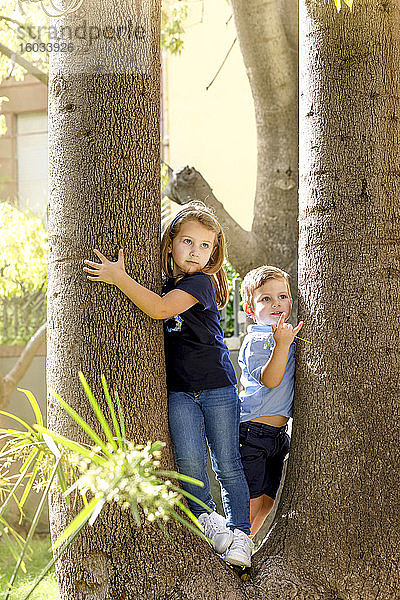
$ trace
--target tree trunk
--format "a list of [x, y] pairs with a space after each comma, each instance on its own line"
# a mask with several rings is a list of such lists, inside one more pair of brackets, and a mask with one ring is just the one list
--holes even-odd
[[256, 0], [231, 0], [238, 37], [254, 100], [257, 134], [258, 159], [256, 192], [253, 223], [251, 232], [243, 230], [231, 217], [212, 193], [212, 189], [200, 173], [190, 167], [174, 172], [166, 193], [173, 201], [183, 204], [193, 199], [202, 200], [214, 208], [221, 222], [226, 228], [230, 262], [243, 277], [250, 269], [266, 263], [273, 264], [289, 271], [295, 289], [297, 284], [298, 150], [297, 47], [297, 0], [285, 0], [261, 3]]
[[[183, 530], [170, 527], [178, 545], [173, 545], [151, 525], [136, 529], [130, 514], [106, 507], [93, 528], [87, 529], [57, 569], [63, 599], [248, 600], [320, 600], [394, 600], [399, 583], [394, 561], [399, 552], [398, 519], [394, 499], [397, 441], [393, 425], [398, 397], [399, 256], [394, 253], [399, 238], [396, 172], [398, 125], [397, 121], [399, 45], [398, 11], [381, 13], [377, 3], [367, 6], [360, 0], [352, 15], [337, 15], [333, 6], [309, 4], [304, 9], [302, 107], [302, 157], [300, 290], [301, 308], [312, 345], [299, 346], [295, 424], [287, 480], [271, 534], [255, 558], [252, 580], [244, 584], [204, 545]], [[126, 249], [128, 271], [144, 284], [159, 292], [159, 229], [158, 16], [156, 8], [151, 20], [151, 66], [148, 73], [130, 71], [99, 74], [74, 70], [74, 55], [58, 56], [51, 69], [50, 110], [51, 195], [48, 360], [48, 382], [93, 425], [93, 419], [77, 380], [77, 370], [82, 369], [101, 402], [99, 381], [101, 372], [121, 397], [131, 440], [168, 439], [161, 326], [139, 311], [116, 289], [87, 282], [81, 271], [82, 261], [96, 247], [114, 258], [120, 245]], [[49, 426], [76, 436], [73, 425], [49, 398]], [[52, 532], [56, 536], [69, 520], [63, 501], [54, 495], [52, 509]], [[89, 0], [85, 6], [88, 21], [99, 12]], [[385, 73], [385, 90], [378, 74]], [[102, 10], [103, 24], [110, 15]]]
[[277, 251], [285, 257], [285, 262], [278, 265], [288, 271], [296, 281], [297, 261], [297, 214], [298, 158], [297, 83], [297, 45], [291, 46], [293, 42], [293, 21], [296, 22], [297, 2], [293, 0], [287, 8], [289, 28], [285, 30], [277, 1], [261, 3], [257, 0], [232, 0], [232, 4], [238, 38], [254, 100], [257, 134], [258, 163], [257, 170], [257, 181], [252, 232], [261, 239], [267, 238]]
[[398, 251], [400, 214], [398, 173], [400, 28], [399, 6], [357, 0], [352, 14], [346, 9], [338, 15], [333, 3], [312, 2], [302, 3], [301, 18], [300, 195], [299, 296], [300, 313], [306, 324], [304, 334], [313, 345], [298, 343], [297, 386], [292, 447], [283, 495], [270, 538], [256, 557], [256, 581], [272, 589], [271, 573], [286, 584], [275, 591], [274, 598], [333, 598], [343, 600], [393, 600], [399, 597], [399, 519], [396, 469], [399, 462], [398, 434], [393, 425], [399, 418], [399, 369], [398, 318], [400, 314], [400, 263]]
[[[107, 407], [101, 390], [100, 375], [104, 373], [111, 390], [118, 390], [122, 402], [129, 439], [137, 443], [160, 439], [169, 442], [166, 402], [162, 324], [147, 317], [115, 288], [87, 281], [82, 269], [83, 259], [93, 256], [92, 249], [97, 247], [110, 258], [116, 258], [119, 247], [124, 247], [128, 272], [149, 288], [161, 292], [160, 241], [159, 54], [159, 2], [141, 2], [144, 31], [138, 38], [138, 52], [130, 54], [131, 41], [122, 40], [113, 46], [107, 41], [104, 56], [71, 52], [53, 54], [50, 74], [49, 111], [50, 190], [51, 202], [49, 225], [50, 254], [48, 300], [48, 384], [72, 405], [92, 427], [96, 428], [94, 417], [78, 380], [78, 370], [82, 370], [107, 415]], [[145, 524], [138, 530], [129, 511], [123, 512], [114, 506], [105, 506], [94, 526], [86, 528], [71, 549], [58, 562], [57, 575], [62, 600], [104, 600], [115, 599], [144, 600], [174, 597], [184, 585], [187, 599], [217, 599], [216, 581], [228, 600], [242, 600], [240, 581], [213, 553], [210, 548], [180, 527], [169, 526], [175, 545], [155, 525]], [[117, 8], [111, 1], [100, 6], [93, 0], [86, 0], [84, 19], [90, 27], [115, 28], [137, 18], [131, 2], [124, 1]], [[48, 403], [49, 428], [76, 439], [82, 438], [72, 421], [49, 394]], [[73, 516], [58, 493], [54, 493], [51, 502], [51, 528], [54, 540]], [[82, 27], [82, 15], [74, 13], [57, 22], [57, 26]], [[163, 459], [169, 467], [173, 466], [170, 442]], [[138, 55], [146, 62], [138, 66]]]

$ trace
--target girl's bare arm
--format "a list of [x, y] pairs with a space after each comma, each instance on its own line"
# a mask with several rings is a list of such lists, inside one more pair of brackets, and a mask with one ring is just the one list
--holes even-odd
[[155, 319], [165, 319], [181, 313], [185, 311], [198, 302], [198, 300], [183, 290], [172, 290], [162, 297], [138, 283], [127, 274], [125, 270], [123, 250], [119, 251], [118, 261], [114, 262], [110, 261], [97, 250], [93, 250], [101, 262], [99, 263], [86, 260], [84, 270], [89, 274], [87, 279], [97, 282], [104, 282], [115, 285], [139, 308], [149, 316]]

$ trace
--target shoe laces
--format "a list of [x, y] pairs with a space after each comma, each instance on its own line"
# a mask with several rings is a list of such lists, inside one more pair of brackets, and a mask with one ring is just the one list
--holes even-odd
[[219, 515], [209, 515], [204, 525], [205, 533], [210, 538], [215, 535], [221, 533], [225, 533], [227, 529], [225, 519]]
[[250, 552], [253, 550], [254, 544], [250, 537], [243, 532], [239, 530], [235, 530], [233, 540], [229, 550], [234, 550], [238, 547], [246, 550]]

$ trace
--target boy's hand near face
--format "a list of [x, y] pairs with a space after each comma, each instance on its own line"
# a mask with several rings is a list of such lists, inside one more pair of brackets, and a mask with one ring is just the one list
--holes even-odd
[[103, 282], [115, 285], [118, 285], [118, 281], [122, 273], [125, 273], [124, 255], [122, 249], [119, 250], [118, 259], [117, 261], [110, 261], [96, 249], [92, 251], [97, 255], [101, 262], [99, 263], [87, 260], [84, 261], [86, 266], [82, 269], [89, 274], [87, 279], [98, 282]]
[[297, 334], [303, 326], [303, 320], [295, 327], [285, 322], [286, 313], [282, 313], [277, 324], [271, 324], [275, 343], [271, 356], [261, 371], [261, 383], [268, 388], [272, 389], [278, 386], [282, 381], [285, 371], [290, 346]]
[[286, 314], [282, 313], [277, 324], [277, 325], [272, 324], [273, 335], [275, 340], [275, 344], [284, 346], [285, 345], [290, 346], [298, 332], [300, 331], [304, 323], [303, 321], [300, 321], [298, 325], [294, 328], [291, 324], [285, 322]]

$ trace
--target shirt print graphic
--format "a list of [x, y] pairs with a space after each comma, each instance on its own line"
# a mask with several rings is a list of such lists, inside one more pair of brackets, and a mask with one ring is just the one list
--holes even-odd
[[266, 350], [270, 350], [272, 345], [273, 345], [273, 337], [272, 335], [268, 337], [264, 344], [263, 348]]
[[168, 333], [173, 332], [180, 332], [182, 328], [183, 319], [179, 314], [175, 316], [164, 320], [165, 324], [166, 330]]

